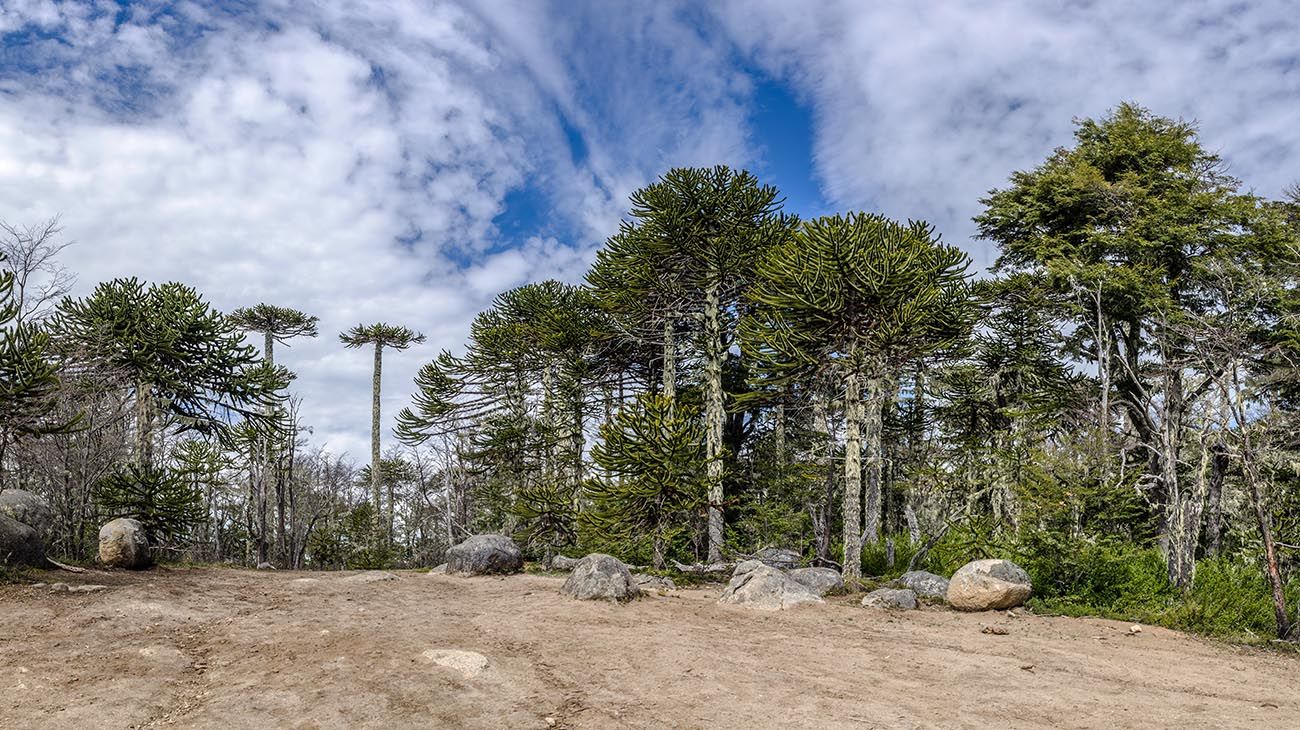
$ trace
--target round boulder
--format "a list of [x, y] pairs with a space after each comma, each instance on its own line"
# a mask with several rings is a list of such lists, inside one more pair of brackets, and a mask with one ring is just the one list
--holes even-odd
[[129, 518], [117, 518], [104, 525], [99, 532], [99, 561], [109, 567], [132, 569], [146, 568], [150, 563], [149, 546], [143, 525], [139, 521]]
[[563, 593], [584, 600], [605, 600], [617, 602], [632, 600], [640, 594], [638, 585], [626, 565], [616, 558], [605, 554], [593, 553], [578, 561], [562, 588]]
[[808, 604], [823, 604], [822, 598], [791, 578], [781, 570], [765, 565], [759, 566], [734, 576], [719, 598], [719, 603], [760, 610], [782, 610]]
[[881, 588], [869, 593], [863, 598], [861, 605], [865, 607], [894, 610], [911, 610], [917, 608], [917, 594], [909, 589], [899, 589]]
[[510, 574], [520, 572], [523, 567], [523, 558], [519, 547], [509, 538], [502, 535], [485, 534], [472, 536], [461, 543], [450, 548], [446, 555], [448, 573], [466, 576], [493, 574]]
[[788, 573], [789, 577], [807, 588], [818, 596], [825, 596], [829, 591], [842, 589], [844, 585], [841, 574], [832, 568], [820, 567], [811, 567], [792, 570]]
[[1012, 608], [1022, 605], [1032, 593], [1032, 586], [1028, 574], [1018, 566], [1008, 560], [989, 559], [969, 562], [953, 575], [946, 594], [949, 604], [958, 609], [969, 611], [1000, 610]]
[[923, 571], [910, 571], [902, 575], [897, 582], [899, 586], [912, 590], [918, 597], [934, 599], [946, 599], [949, 586], [949, 580], [939, 575]]
[[23, 565], [37, 567], [44, 563], [44, 550], [42, 541], [36, 529], [5, 514], [0, 514], [0, 565]]
[[54, 512], [44, 499], [30, 492], [19, 489], [6, 489], [0, 492], [0, 515], [5, 515], [34, 529], [41, 538], [47, 537], [55, 519]]

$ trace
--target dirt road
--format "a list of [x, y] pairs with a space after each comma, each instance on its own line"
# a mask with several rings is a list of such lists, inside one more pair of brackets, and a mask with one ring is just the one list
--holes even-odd
[[[50, 573], [46, 580], [109, 585], [95, 593], [53, 593], [47, 588], [0, 586], [0, 727], [7, 728], [403, 728], [1278, 728], [1300, 726], [1300, 658], [1214, 643], [1151, 627], [1131, 636], [1127, 624], [1098, 620], [960, 614], [936, 609], [884, 615], [842, 599], [829, 605], [771, 615], [715, 605], [716, 590], [677, 591], [622, 606], [573, 601], [559, 594], [560, 580], [551, 577], [463, 578], [407, 573], [383, 582], [363, 574], [154, 569], [144, 573]], [[1004, 627], [1006, 636], [981, 632], [986, 626]]]

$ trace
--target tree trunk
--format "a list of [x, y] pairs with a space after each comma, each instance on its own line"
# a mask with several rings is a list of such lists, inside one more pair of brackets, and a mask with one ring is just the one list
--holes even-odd
[[725, 414], [723, 401], [722, 362], [724, 356], [721, 327], [721, 311], [718, 286], [715, 277], [705, 291], [704, 330], [705, 361], [704, 366], [704, 384], [706, 443], [706, 474], [708, 494], [708, 563], [721, 562], [724, 533], [724, 508], [722, 443]]
[[381, 501], [382, 497], [381, 462], [381, 387], [382, 365], [382, 344], [375, 342], [372, 388], [371, 481], [371, 490], [373, 502], [373, 525], [376, 539], [383, 538]]
[[1266, 509], [1260, 484], [1260, 478], [1252, 448], [1248, 444], [1242, 449], [1243, 474], [1250, 490], [1252, 504], [1265, 551], [1265, 572], [1270, 585], [1276, 620], [1277, 634], [1280, 639], [1287, 639], [1291, 637], [1292, 624], [1289, 617], [1285, 589], [1286, 585], [1280, 571], [1270, 516]]
[[1202, 515], [1208, 490], [1208, 449], [1203, 450], [1201, 467], [1193, 484], [1187, 485], [1181, 484], [1178, 472], [1180, 439], [1183, 413], [1182, 373], [1171, 365], [1166, 370], [1164, 393], [1164, 403], [1160, 436], [1160, 478], [1166, 497], [1165, 520], [1165, 547], [1168, 578], [1173, 585], [1181, 589], [1189, 589], [1194, 578], [1196, 550], [1199, 542]]
[[823, 560], [831, 560], [830, 551], [831, 514], [833, 510], [834, 475], [832, 467], [829, 417], [827, 399], [822, 390], [818, 389], [812, 394], [813, 428], [816, 435], [812, 455], [817, 474], [822, 475], [823, 487], [820, 504], [814, 503], [809, 508], [813, 523], [815, 547], [817, 557]]
[[1208, 514], [1206, 520], [1206, 556], [1211, 557], [1217, 556], [1221, 550], [1222, 527], [1222, 493], [1223, 483], [1228, 462], [1227, 450], [1223, 443], [1216, 441], [1212, 447], [1211, 471], [1208, 496]]
[[850, 372], [845, 380], [845, 436], [843, 518], [843, 575], [846, 581], [861, 579], [862, 523], [861, 507], [862, 491], [862, 439], [863, 409], [860, 373]]
[[867, 389], [864, 408], [863, 433], [866, 449], [866, 468], [865, 522], [864, 537], [866, 542], [874, 544], [879, 541], [882, 515], [882, 482], [883, 472], [882, 413], [885, 399], [882, 379], [873, 377], [867, 381]]
[[667, 316], [664, 321], [663, 342], [662, 389], [662, 395], [669, 401], [670, 410], [676, 397], [676, 362], [677, 356], [676, 349], [675, 324], [673, 316]]

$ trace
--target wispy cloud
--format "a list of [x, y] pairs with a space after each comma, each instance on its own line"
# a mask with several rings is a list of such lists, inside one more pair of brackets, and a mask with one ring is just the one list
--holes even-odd
[[[334, 448], [359, 450], [367, 424], [368, 359], [338, 346], [332, 334], [359, 322], [387, 320], [424, 330], [431, 338], [424, 348], [389, 359], [385, 405], [390, 414], [408, 400], [413, 371], [439, 348], [459, 348], [470, 320], [499, 290], [544, 276], [578, 279], [598, 242], [614, 229], [628, 193], [670, 164], [748, 163], [744, 76], [729, 63], [728, 48], [694, 30], [685, 11], [662, 4], [642, 15], [591, 2], [590, 6], [377, 2], [231, 4], [130, 5], [39, 2], [6, 3], [1, 12], [5, 58], [0, 79], [0, 217], [22, 223], [61, 214], [68, 233], [79, 241], [68, 261], [87, 289], [96, 281], [125, 275], [193, 283], [223, 309], [263, 301], [300, 308], [323, 318], [321, 340], [294, 344], [283, 360], [299, 373], [305, 420]], [[539, 234], [506, 241], [494, 224], [510, 191], [526, 187], [552, 207], [536, 220]]]
[[1003, 185], [1011, 171], [1031, 166], [1070, 140], [1072, 117], [1101, 115], [1122, 100], [1138, 101], [1161, 114], [1200, 120], [1204, 143], [1223, 154], [1234, 172], [1266, 195], [1277, 195], [1283, 185], [1300, 176], [1300, 47], [1300, 15], [1290, 0], [1247, 2], [1145, 3], [1122, 0], [1012, 0], [929, 3], [830, 1], [792, 4], [781, 0], [736, 0], [720, 7], [718, 15], [748, 55], [804, 92], [816, 109], [815, 163], [827, 196], [841, 206], [882, 210], [894, 216], [929, 218], [955, 242], [969, 247], [981, 265], [993, 256], [984, 243], [967, 241], [978, 200], [989, 188]]

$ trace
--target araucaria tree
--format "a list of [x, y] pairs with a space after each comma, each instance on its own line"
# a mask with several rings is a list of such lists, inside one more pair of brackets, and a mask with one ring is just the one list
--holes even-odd
[[[892, 396], [903, 365], [958, 340], [970, 330], [974, 315], [966, 272], [969, 261], [962, 251], [941, 243], [930, 225], [919, 222], [902, 224], [877, 215], [854, 214], [815, 219], [802, 225], [789, 240], [771, 249], [758, 266], [758, 280], [749, 294], [758, 308], [740, 329], [749, 349], [769, 372], [790, 380], [826, 377], [836, 384], [844, 415], [843, 571], [847, 579], [861, 577], [860, 554], [864, 536], [874, 542], [879, 537], [881, 501], [881, 423], [883, 409]], [[863, 476], [862, 459], [864, 443], [867, 458], [866, 521], [862, 519]]]
[[[624, 286], [641, 302], [659, 302], [651, 310], [639, 310], [663, 320], [663, 391], [672, 398], [676, 391], [676, 329], [680, 318], [691, 322], [692, 343], [700, 362], [705, 427], [706, 475], [708, 486], [708, 560], [721, 561], [725, 518], [724, 478], [726, 454], [723, 440], [728, 398], [724, 388], [724, 365], [734, 341], [742, 294], [753, 278], [755, 264], [766, 250], [786, 237], [793, 220], [782, 215], [778, 190], [762, 184], [750, 173], [719, 166], [712, 168], [677, 168], [632, 195], [632, 223], [611, 244], [611, 253], [599, 261], [593, 278], [604, 292], [604, 301], [626, 301], [626, 291], [620, 296], [617, 289]], [[647, 288], [668, 296], [642, 293]]]
[[[384, 323], [377, 323], [368, 325], [358, 325], [340, 335], [340, 340], [349, 348], [359, 348], [369, 344], [373, 346], [372, 408], [371, 429], [371, 488], [376, 534], [384, 534], [379, 532], [383, 526], [381, 514], [382, 485], [381, 472], [381, 397], [382, 355], [384, 349], [404, 350], [425, 340], [425, 336], [408, 328]], [[388, 504], [390, 520], [393, 512], [393, 504]]]
[[[229, 315], [232, 321], [246, 331], [257, 332], [263, 334], [263, 358], [270, 368], [275, 366], [274, 347], [276, 343], [285, 344], [294, 337], [316, 337], [318, 318], [294, 309], [260, 303], [252, 307], [237, 309]], [[286, 525], [285, 483], [280, 474], [274, 472], [276, 439], [269, 432], [261, 436], [261, 449], [252, 461], [261, 461], [255, 483], [257, 492], [253, 499], [257, 514], [257, 547], [259, 564], [267, 562], [269, 547], [267, 523], [269, 483], [274, 478], [276, 490], [278, 526], [277, 533], [278, 551], [282, 559], [287, 559], [285, 543]], [[267, 418], [276, 416], [268, 406]]]

